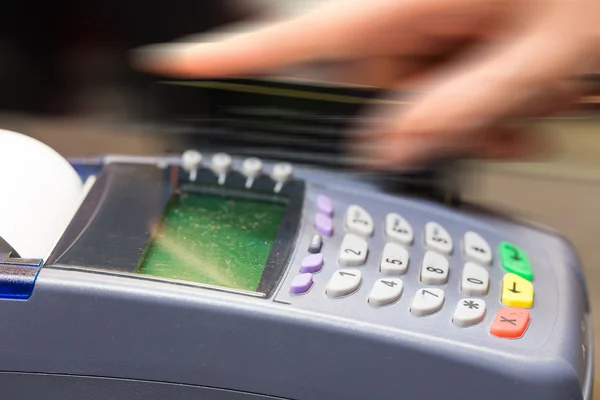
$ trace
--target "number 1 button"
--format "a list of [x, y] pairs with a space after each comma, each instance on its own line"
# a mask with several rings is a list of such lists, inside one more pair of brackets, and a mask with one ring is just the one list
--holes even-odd
[[354, 292], [359, 288], [362, 278], [361, 270], [356, 269], [343, 269], [335, 272], [329, 281], [326, 287], [326, 292], [327, 296], [334, 298], [346, 296]]
[[375, 306], [384, 306], [395, 302], [401, 297], [403, 289], [403, 280], [396, 278], [389, 278], [385, 279], [380, 279], [376, 281], [369, 296], [368, 302]]
[[360, 266], [365, 264], [367, 256], [368, 248], [367, 242], [363, 239], [353, 234], [346, 234], [341, 245], [339, 255], [339, 264], [347, 266]]

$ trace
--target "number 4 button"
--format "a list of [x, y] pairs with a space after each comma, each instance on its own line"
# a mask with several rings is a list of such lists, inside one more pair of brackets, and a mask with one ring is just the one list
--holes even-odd
[[403, 280], [396, 278], [388, 278], [384, 279], [380, 279], [376, 281], [369, 296], [368, 302], [375, 306], [384, 306], [395, 302], [401, 297], [403, 290]]

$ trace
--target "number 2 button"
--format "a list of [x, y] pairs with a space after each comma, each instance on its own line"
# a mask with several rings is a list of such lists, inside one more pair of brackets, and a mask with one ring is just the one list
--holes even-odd
[[409, 260], [409, 254], [407, 250], [400, 245], [393, 243], [387, 243], [384, 248], [380, 266], [380, 272], [387, 275], [398, 275], [403, 274], [407, 271]]
[[365, 264], [367, 256], [368, 248], [367, 242], [363, 239], [353, 234], [346, 234], [341, 245], [339, 255], [339, 264], [347, 266], [360, 266]]

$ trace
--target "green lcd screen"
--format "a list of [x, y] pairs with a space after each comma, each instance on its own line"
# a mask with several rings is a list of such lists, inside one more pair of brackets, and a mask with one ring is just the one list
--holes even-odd
[[246, 291], [256, 292], [284, 215], [285, 204], [262, 200], [207, 193], [177, 193], [171, 198], [166, 207], [160, 223], [137, 269], [136, 273], [155, 277], [173, 279]]

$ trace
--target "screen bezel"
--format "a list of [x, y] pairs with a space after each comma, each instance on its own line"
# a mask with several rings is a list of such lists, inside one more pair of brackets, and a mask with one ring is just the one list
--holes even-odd
[[[164, 166], [121, 162], [104, 166], [91, 190], [47, 261], [46, 268], [85, 270], [89, 272], [125, 276], [138, 279], [165, 282], [173, 284], [198, 287], [265, 298], [270, 298], [286, 271], [295, 247], [300, 226], [306, 186], [303, 181], [294, 179], [286, 183], [279, 192], [275, 192], [276, 183], [266, 175], [256, 178], [251, 188], [246, 188], [246, 177], [236, 171], [229, 172], [223, 185], [219, 184], [217, 175], [209, 169], [200, 170], [194, 182], [190, 182], [189, 174], [175, 164]], [[127, 218], [132, 213], [137, 213], [138, 220], [147, 220], [158, 217], [162, 218], [165, 207], [175, 192], [179, 190], [225, 194], [232, 192], [239, 196], [244, 193], [251, 197], [259, 196], [264, 200], [287, 204], [256, 291], [248, 291], [183, 280], [159, 277], [134, 272], [155, 233], [157, 228], [142, 233], [139, 226], [135, 228], [136, 244], [130, 244], [131, 251], [115, 257], [123, 262], [106, 262], [111, 257], [101, 252], [107, 247], [96, 246], [99, 241], [106, 240], [109, 219]], [[157, 201], [140, 211], [129, 200], [145, 185], [149, 187]], [[140, 251], [136, 253], [141, 243], [145, 243]], [[147, 214], [139, 216], [140, 212]]]

